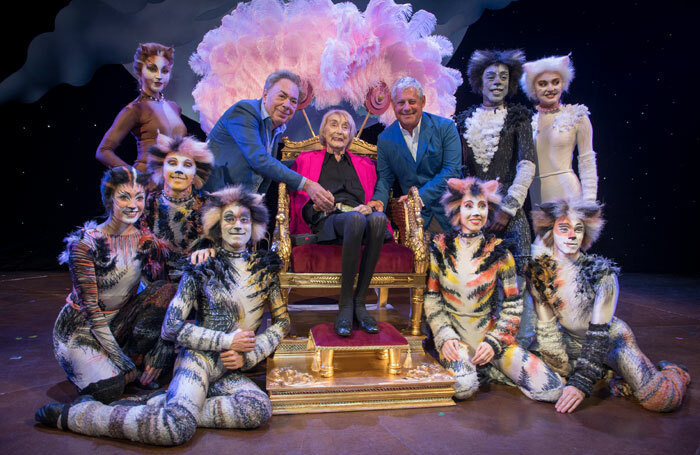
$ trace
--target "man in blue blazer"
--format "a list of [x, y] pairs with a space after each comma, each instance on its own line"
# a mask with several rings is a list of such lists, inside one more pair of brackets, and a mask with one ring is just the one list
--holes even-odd
[[251, 191], [265, 194], [272, 181], [286, 183], [291, 190], [304, 190], [317, 205], [325, 210], [331, 210], [333, 206], [333, 196], [317, 183], [307, 179], [283, 164], [276, 158], [277, 148], [281, 135], [286, 129], [286, 124], [294, 114], [299, 98], [301, 81], [298, 75], [285, 70], [279, 70], [269, 75], [265, 82], [262, 99], [254, 100], [242, 100], [233, 105], [222, 115], [209, 133], [208, 144], [215, 158], [213, 172], [203, 189], [210, 191], [215, 191], [227, 185], [241, 184]]
[[370, 206], [377, 210], [383, 210], [388, 201], [390, 191], [397, 178], [404, 198], [411, 186], [416, 186], [424, 205], [422, 212], [426, 227], [433, 231], [439, 231], [433, 217], [444, 231], [452, 228], [439, 201], [446, 188], [446, 179], [461, 176], [461, 144], [455, 124], [452, 120], [424, 112], [425, 100], [421, 84], [415, 78], [405, 77], [396, 82], [392, 90], [392, 103], [397, 120], [378, 136], [377, 182]]

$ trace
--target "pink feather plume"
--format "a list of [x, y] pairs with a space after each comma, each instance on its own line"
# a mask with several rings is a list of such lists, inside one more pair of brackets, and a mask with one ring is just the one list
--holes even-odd
[[[333, 4], [332, 0], [293, 0], [287, 3], [277, 0], [253, 0], [238, 5], [234, 11], [223, 18], [221, 26], [207, 33], [190, 59], [190, 66], [201, 78], [194, 90], [195, 110], [199, 111], [202, 129], [208, 132], [225, 110], [239, 100], [260, 98], [266, 76], [277, 69], [289, 69], [313, 85], [315, 106], [320, 109], [336, 105], [345, 100], [357, 109], [363, 105], [370, 88], [382, 80], [390, 87], [403, 76], [415, 77], [423, 86], [426, 97], [426, 111], [443, 116], [452, 116], [456, 103], [454, 93], [463, 80], [460, 72], [442, 65], [441, 60], [454, 52], [451, 43], [443, 36], [432, 35], [436, 24], [435, 15], [423, 10], [413, 14], [411, 4], [398, 5], [392, 0], [371, 0], [363, 13], [352, 3]], [[378, 119], [387, 126], [395, 120], [393, 110], [389, 109]]]

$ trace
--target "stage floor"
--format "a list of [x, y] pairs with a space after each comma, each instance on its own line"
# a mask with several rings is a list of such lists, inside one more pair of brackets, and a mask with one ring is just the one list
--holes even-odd
[[[681, 410], [670, 414], [654, 414], [625, 399], [611, 397], [605, 388], [600, 389], [572, 415], [558, 415], [551, 404], [532, 402], [515, 388], [493, 385], [473, 398], [445, 408], [351, 412], [301, 415], [276, 415], [263, 428], [247, 431], [198, 429], [193, 439], [179, 448], [164, 449], [116, 440], [91, 438], [35, 425], [33, 418], [35, 410], [47, 402], [70, 402], [77, 394], [52, 355], [52, 326], [69, 290], [70, 279], [67, 273], [20, 272], [0, 275], [0, 358], [3, 367], [0, 373], [0, 453], [10, 454], [135, 453], [221, 453], [330, 454], [430, 454], [467, 453], [480, 454], [577, 453], [653, 454], [662, 453], [687, 454], [700, 453], [700, 403], [697, 396], [700, 376], [700, 279], [653, 275], [626, 274], [621, 277], [622, 288], [617, 314], [631, 326], [643, 351], [655, 362], [667, 360], [685, 364], [694, 378]], [[407, 316], [409, 309], [407, 291], [391, 290], [388, 303]], [[291, 303], [316, 295], [332, 299], [336, 293], [311, 290], [291, 293]]]

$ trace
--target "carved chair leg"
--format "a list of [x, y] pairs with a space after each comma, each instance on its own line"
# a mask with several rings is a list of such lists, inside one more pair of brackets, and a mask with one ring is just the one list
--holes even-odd
[[411, 312], [410, 316], [411, 324], [411, 335], [417, 336], [421, 334], [421, 322], [423, 310], [424, 296], [424, 288], [412, 288], [411, 291]]

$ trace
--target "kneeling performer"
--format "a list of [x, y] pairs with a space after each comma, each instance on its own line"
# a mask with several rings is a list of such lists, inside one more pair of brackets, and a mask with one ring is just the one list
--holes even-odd
[[[479, 377], [495, 380], [518, 386], [529, 398], [540, 401], [556, 401], [561, 394], [563, 386], [560, 376], [533, 354], [519, 346], [515, 341], [523, 309], [522, 294], [517, 285], [515, 262], [512, 254], [501, 239], [482, 232], [489, 214], [489, 203], [500, 204], [500, 196], [496, 193], [499, 183], [494, 180], [485, 182], [473, 177], [463, 179], [448, 179], [448, 189], [441, 201], [454, 228], [451, 232], [435, 236], [431, 249], [430, 266], [425, 303], [426, 318], [432, 329], [441, 363], [455, 376], [455, 398], [465, 399], [475, 394], [479, 387]], [[501, 281], [504, 294], [502, 305], [498, 305], [496, 287], [497, 281]]]
[[[254, 428], [262, 425], [270, 418], [272, 410], [269, 397], [241, 372], [250, 369], [273, 352], [288, 331], [289, 317], [281, 296], [277, 272], [281, 265], [276, 253], [263, 251], [250, 253], [250, 243], [260, 240], [265, 234], [268, 215], [261, 195], [250, 193], [239, 187], [228, 187], [210, 195], [203, 211], [202, 219], [205, 233], [216, 246], [216, 255], [200, 265], [187, 267], [175, 297], [169, 306], [161, 335], [183, 347], [177, 360], [174, 376], [167, 393], [131, 401], [125, 400], [110, 406], [84, 399], [71, 405], [48, 404], [37, 412], [36, 419], [44, 424], [88, 435], [128, 439], [150, 444], [171, 446], [185, 443], [192, 437], [197, 426], [213, 428]], [[260, 327], [266, 301], [269, 305], [273, 323], [256, 338], [253, 331]], [[196, 309], [196, 322], [192, 324], [185, 321], [191, 308]]]

